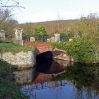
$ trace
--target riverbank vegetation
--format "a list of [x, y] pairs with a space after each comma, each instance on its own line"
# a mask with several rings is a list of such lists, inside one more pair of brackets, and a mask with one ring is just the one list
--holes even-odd
[[[70, 36], [67, 40], [67, 42], [58, 43], [54, 43], [50, 44], [53, 46], [54, 49], [56, 47], [60, 49], [66, 50], [68, 55], [71, 55], [74, 59], [75, 62], [91, 62], [91, 63], [95, 62], [95, 63], [99, 62], [99, 43], [98, 45], [99, 41], [99, 19], [96, 14], [90, 13], [92, 14], [90, 14], [86, 17], [82, 16], [84, 17], [82, 17], [72, 25], [68, 33], [72, 35], [73, 36]], [[71, 39], [70, 43], [69, 40], [69, 39]]]
[[27, 97], [22, 94], [18, 86], [17, 87], [17, 83], [15, 81], [13, 73], [10, 67], [11, 67], [11, 65], [7, 63], [0, 60], [0, 99], [29, 99]]
[[[85, 66], [85, 64], [74, 63], [74, 65], [70, 67], [68, 67], [66, 68], [66, 72], [55, 77], [53, 77], [52, 76], [51, 81], [64, 80], [65, 79], [70, 82], [74, 82], [74, 84], [76, 87], [77, 88], [80, 90], [81, 89], [84, 87], [91, 89], [96, 90], [99, 95], [99, 65], [93, 64], [94, 65], [91, 64], [90, 68], [89, 66]], [[95, 67], [93, 66], [95, 65]]]
[[77, 39], [73, 38], [73, 41], [69, 42], [65, 43], [67, 42], [63, 43], [62, 42], [56, 43], [51, 43], [52, 47], [55, 48], [55, 47], [63, 50], [66, 50], [66, 54], [67, 54], [73, 57], [74, 61], [77, 62], [93, 63], [95, 62], [95, 63], [99, 62], [99, 48], [98, 44], [95, 40], [90, 38], [91, 39], [87, 39], [83, 38]]

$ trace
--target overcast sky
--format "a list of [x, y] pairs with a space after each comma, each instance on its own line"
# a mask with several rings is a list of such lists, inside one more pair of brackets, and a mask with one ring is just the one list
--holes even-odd
[[[15, 1], [19, 2], [20, 5], [26, 8], [24, 9], [17, 10], [19, 9], [17, 9], [14, 11], [15, 15], [15, 19], [18, 20], [19, 23], [32, 22], [36, 22], [47, 21], [63, 19], [64, 20], [69, 19], [73, 19], [80, 18], [82, 14], [83, 15], [85, 16], [90, 13], [95, 13], [99, 14], [99, 0], [15, 0]], [[8, 0], [2, 0], [3, 2]], [[12, 1], [13, 1], [13, 0], [9, 0]]]

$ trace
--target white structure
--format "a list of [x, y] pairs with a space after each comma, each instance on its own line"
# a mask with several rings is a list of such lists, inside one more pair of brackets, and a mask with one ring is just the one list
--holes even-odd
[[24, 30], [20, 29], [15, 29], [17, 28], [14, 29], [15, 33], [15, 40], [22, 40], [22, 31]]
[[0, 40], [5, 40], [5, 33], [7, 33], [3, 30], [1, 30], [0, 33]]
[[22, 45], [23, 46], [22, 33], [23, 30], [21, 29], [15, 29], [17, 28], [14, 29], [15, 33], [15, 43], [18, 44]]
[[55, 37], [51, 37], [51, 42], [55, 42]]
[[49, 38], [48, 37], [47, 42], [51, 42], [51, 39]]
[[72, 42], [74, 40], [70, 38], [69, 41], [70, 42]]
[[60, 34], [54, 34], [55, 36], [55, 42], [60, 42]]

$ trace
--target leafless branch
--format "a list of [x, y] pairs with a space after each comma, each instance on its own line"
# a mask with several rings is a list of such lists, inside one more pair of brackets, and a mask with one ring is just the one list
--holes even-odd
[[16, 8], [21, 11], [20, 9], [22, 8], [25, 9], [23, 6], [20, 6], [19, 2], [18, 2], [15, 0], [6, 0], [5, 4], [3, 1], [4, 0], [0, 0], [0, 25], [4, 24], [2, 23], [5, 22], [10, 19], [13, 15], [11, 12], [14, 11], [15, 7]]
[[[25, 7], [19, 5], [19, 2], [18, 2], [14, 0], [7, 0], [6, 4], [3, 3], [2, 0], [0, 0], [0, 7], [7, 8], [24, 8], [25, 10]], [[9, 2], [12, 1], [14, 3], [10, 5], [8, 5], [8, 1]]]

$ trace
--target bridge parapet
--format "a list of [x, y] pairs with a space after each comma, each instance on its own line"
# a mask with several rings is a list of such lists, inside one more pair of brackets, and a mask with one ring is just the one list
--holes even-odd
[[52, 51], [52, 48], [50, 44], [46, 42], [45, 43], [43, 42], [44, 43], [40, 42], [39, 43], [37, 42], [26, 42], [25, 41], [24, 46], [35, 46], [36, 48], [36, 54], [38, 54], [49, 51]]

